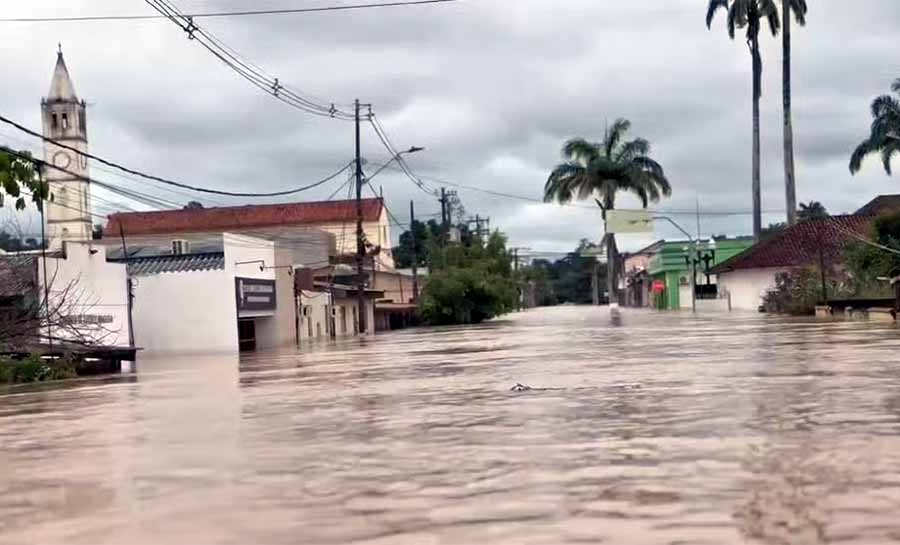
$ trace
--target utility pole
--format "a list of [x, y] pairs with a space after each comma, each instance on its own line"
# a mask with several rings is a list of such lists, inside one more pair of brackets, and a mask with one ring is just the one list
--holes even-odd
[[415, 233], [414, 229], [415, 219], [414, 201], [410, 200], [410, 232], [412, 235], [412, 264], [413, 286], [413, 302], [417, 304], [418, 298], [418, 285], [417, 262], [417, 254]]
[[442, 222], [441, 220], [442, 232], [442, 242], [446, 245], [449, 233], [448, 226], [448, 222], [447, 205], [448, 201], [447, 197], [446, 188], [442, 187], [441, 190], [441, 195], [439, 201], [441, 205], [441, 214]]
[[529, 251], [532, 249], [525, 247], [514, 247], [510, 249], [513, 253], [514, 280], [516, 284], [518, 294], [516, 306], [517, 310], [522, 310], [522, 300], [524, 295], [523, 286], [518, 275], [519, 269], [519, 251]]
[[[44, 302], [47, 325], [47, 329], [49, 352], [52, 353], [53, 349], [53, 343], [49, 302], [49, 289], [47, 273], [47, 261], [46, 251], [48, 243], [45, 230], [45, 210], [48, 199], [41, 199], [41, 234], [42, 238], [41, 251], [43, 273], [44, 295]], [[44, 192], [43, 165], [36, 165], [38, 173], [40, 190]]]
[[359, 329], [359, 334], [364, 335], [366, 331], [365, 277], [364, 266], [365, 246], [363, 224], [362, 193], [363, 178], [362, 174], [360, 128], [360, 103], [358, 98], [355, 102], [355, 139], [356, 213], [357, 217], [356, 226], [357, 252], [356, 259], [357, 263], [357, 293], [358, 297], [357, 310]]

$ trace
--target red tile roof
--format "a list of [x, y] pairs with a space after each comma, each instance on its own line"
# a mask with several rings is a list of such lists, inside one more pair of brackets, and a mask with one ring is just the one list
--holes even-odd
[[738, 270], [762, 268], [787, 268], [811, 265], [818, 263], [820, 258], [820, 250], [827, 264], [834, 264], [841, 260], [843, 250], [846, 244], [854, 239], [851, 232], [868, 237], [873, 218], [859, 215], [843, 215], [801, 222], [756, 244], [748, 249], [715, 267], [712, 273], [720, 273]]
[[[356, 206], [353, 200], [310, 202], [264, 205], [251, 205], [235, 207], [223, 207], [145, 212], [121, 213], [110, 215], [105, 231], [110, 236], [118, 236], [121, 224], [126, 236], [197, 232], [223, 232], [266, 227], [299, 225], [312, 226], [319, 224], [354, 222], [356, 218]], [[364, 221], [371, 222], [380, 220], [383, 208], [382, 199], [363, 199], [362, 204]]]

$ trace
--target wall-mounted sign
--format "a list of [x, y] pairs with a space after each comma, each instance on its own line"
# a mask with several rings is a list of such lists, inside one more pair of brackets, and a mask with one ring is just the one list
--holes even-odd
[[654, 223], [651, 212], [647, 210], [609, 210], [606, 215], [606, 232], [619, 234], [638, 233], [654, 233]]
[[275, 280], [243, 278], [238, 277], [235, 281], [236, 283], [236, 289], [237, 305], [238, 311], [274, 311], [276, 308], [276, 285]]

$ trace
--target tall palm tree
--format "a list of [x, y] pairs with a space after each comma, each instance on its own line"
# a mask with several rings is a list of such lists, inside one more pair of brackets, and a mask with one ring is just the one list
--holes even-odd
[[783, 75], [784, 148], [785, 183], [788, 226], [796, 223], [797, 219], [796, 186], [793, 138], [792, 116], [791, 63], [792, 58], [791, 49], [792, 45], [791, 32], [791, 15], [793, 14], [798, 25], [805, 26], [808, 8], [806, 0], [782, 0]]
[[[630, 127], [630, 122], [625, 119], [619, 119], [606, 129], [602, 141], [594, 143], [578, 138], [567, 141], [562, 149], [563, 163], [556, 166], [549, 176], [544, 189], [544, 201], [566, 203], [574, 199], [583, 200], [594, 197], [602, 208], [604, 221], [608, 211], [615, 209], [616, 197], [619, 192], [628, 192], [637, 196], [645, 209], [650, 202], [658, 202], [660, 198], [671, 194], [671, 186], [661, 165], [649, 157], [651, 144], [641, 137], [630, 141], [623, 140]], [[608, 233], [604, 236], [607, 250], [607, 281], [610, 303], [617, 303], [617, 248], [614, 234]]]
[[[884, 168], [888, 175], [892, 175], [891, 160], [895, 153], [900, 153], [900, 100], [896, 97], [889, 95], [883, 95], [873, 101], [871, 108], [873, 119], [870, 136], [859, 145], [853, 153], [850, 162], [850, 172], [855, 175], [861, 168], [863, 160], [870, 154], [880, 153]], [[900, 79], [896, 79], [891, 88], [900, 97]]]
[[737, 29], [746, 29], [746, 39], [752, 59], [753, 91], [753, 159], [752, 182], [753, 212], [753, 226], [754, 238], [758, 241], [762, 234], [760, 164], [760, 101], [762, 94], [762, 74], [763, 68], [759, 42], [759, 35], [764, 21], [767, 22], [773, 35], [777, 35], [780, 25], [778, 10], [775, 0], [710, 0], [706, 20], [709, 29], [716, 14], [721, 8], [727, 12], [727, 27], [730, 38], [734, 40]]

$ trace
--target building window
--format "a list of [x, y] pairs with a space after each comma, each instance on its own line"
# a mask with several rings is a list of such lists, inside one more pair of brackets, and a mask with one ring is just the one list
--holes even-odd
[[69, 127], [69, 123], [68, 114], [63, 112], [62, 117], [62, 129], [66, 131]]
[[82, 133], [86, 133], [86, 117], [84, 112], [82, 111], [81, 115], [79, 117], [78, 115], [79, 124], [79, 128]]
[[60, 189], [60, 190], [56, 199], [55, 199], [57, 203], [61, 206], [65, 206], [68, 204], [67, 189], [64, 187]]
[[57, 114], [53, 113], [52, 115], [51, 113], [51, 128], [54, 129], [58, 129], [59, 124], [58, 122], [58, 118]]

